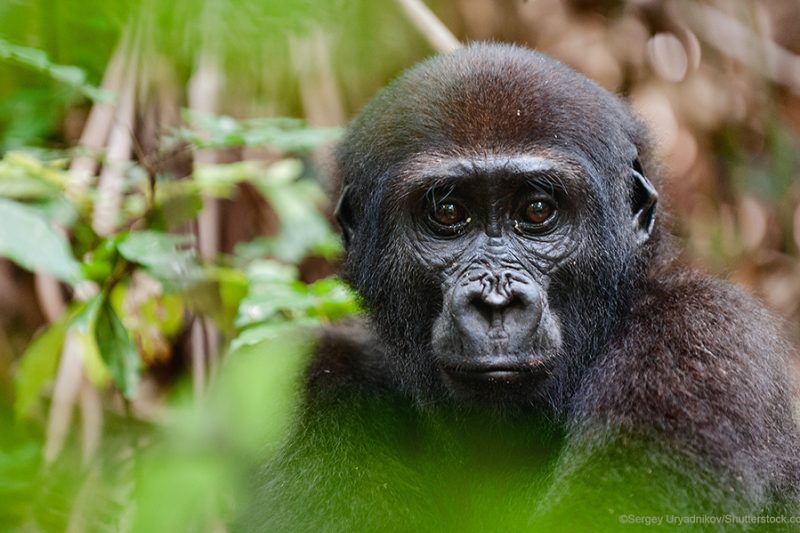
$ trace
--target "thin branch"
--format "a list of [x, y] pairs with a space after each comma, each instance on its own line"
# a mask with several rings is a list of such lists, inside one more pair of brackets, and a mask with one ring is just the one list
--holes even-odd
[[201, 399], [205, 390], [206, 380], [206, 362], [208, 359], [208, 347], [201, 318], [196, 316], [191, 328], [190, 339], [191, 346], [192, 380], [195, 400]]
[[47, 321], [51, 323], [59, 319], [63, 314], [66, 308], [59, 281], [51, 276], [41, 273], [37, 273], [34, 278], [34, 284], [37, 298]]
[[290, 36], [289, 43], [291, 61], [298, 78], [302, 105], [305, 117], [310, 125], [318, 127], [330, 127], [339, 126], [345, 123], [345, 112], [338, 86], [330, 58], [330, 46], [329, 37], [321, 28], [317, 28], [308, 35], [302, 37]]
[[66, 336], [53, 392], [48, 419], [44, 452], [45, 463], [50, 464], [60, 455], [68, 434], [76, 402], [79, 394], [82, 375], [81, 345], [77, 330], [69, 330]]
[[[189, 108], [193, 111], [206, 114], [215, 114], [219, 108], [217, 100], [223, 83], [223, 79], [216, 62], [210, 54], [206, 53], [201, 56], [197, 69], [189, 82], [188, 95]], [[219, 249], [220, 238], [219, 231], [219, 207], [218, 202], [214, 197], [206, 196], [202, 199], [204, 207], [198, 219], [198, 246], [201, 256], [205, 259], [211, 259], [216, 255]], [[193, 154], [194, 165], [211, 164], [218, 162], [218, 155], [216, 151], [210, 150], [195, 150]]]
[[460, 42], [450, 31], [421, 0], [396, 0], [410, 21], [427, 40], [432, 47], [439, 52], [444, 53], [449, 53], [463, 46]]
[[[78, 144], [90, 152], [79, 155], [72, 160], [69, 169], [72, 178], [67, 185], [67, 195], [78, 196], [88, 188], [98, 169], [97, 155], [104, 146], [110, 132], [116, 106], [112, 103], [96, 103], [91, 109]], [[126, 55], [128, 48], [129, 32], [125, 31], [105, 71], [101, 86], [102, 90], [110, 92], [118, 96], [122, 88]]]
[[103, 419], [103, 410], [100, 396], [97, 390], [84, 374], [81, 384], [80, 391], [81, 425], [82, 433], [81, 432], [82, 457], [84, 465], [88, 465], [95, 456], [100, 445], [102, 435]]
[[94, 209], [92, 225], [97, 233], [105, 236], [114, 231], [121, 206], [125, 171], [132, 153], [132, 139], [135, 111], [137, 78], [138, 79], [141, 40], [141, 20], [137, 25], [136, 37], [125, 51], [126, 61], [124, 72], [124, 84], [118, 97], [118, 104], [109, 135], [105, 161], [98, 183], [98, 194]]
[[[197, 68], [189, 83], [188, 105], [191, 110], [200, 113], [213, 114], [218, 112], [219, 99], [224, 81], [216, 56], [210, 49], [210, 44], [206, 43], [199, 60]], [[198, 399], [202, 393], [207, 381], [214, 376], [218, 358], [218, 351], [220, 344], [220, 336], [218, 331], [208, 318], [198, 317], [192, 325], [191, 338], [192, 369], [195, 394]], [[221, 218], [219, 200], [208, 195], [203, 195], [203, 209], [198, 217], [196, 229], [200, 256], [207, 261], [214, 259], [219, 251], [221, 242], [220, 233]], [[193, 152], [193, 165], [212, 164], [219, 162], [219, 152], [212, 150], [195, 150]]]

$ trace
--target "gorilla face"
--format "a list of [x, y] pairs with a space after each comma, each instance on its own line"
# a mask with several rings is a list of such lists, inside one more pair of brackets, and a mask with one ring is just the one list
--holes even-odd
[[[398, 231], [389, 239], [398, 243], [394, 259], [423, 271], [421, 277], [430, 279], [437, 290], [427, 293], [441, 303], [431, 322], [429, 360], [448, 391], [459, 399], [469, 398], [529, 402], [549, 392], [548, 379], [559, 374], [577, 346], [574, 338], [566, 348], [562, 323], [574, 327], [591, 314], [588, 309], [572, 308], [566, 295], [575, 295], [609, 310], [614, 303], [603, 298], [603, 291], [611, 298], [618, 296], [596, 286], [620, 276], [625, 262], [606, 261], [603, 269], [591, 267], [602, 259], [602, 247], [622, 253], [619, 237], [629, 244], [651, 229], [654, 196], [645, 187], [650, 184], [631, 168], [633, 190], [641, 191], [636, 203], [648, 202], [646, 228], [630, 222], [640, 214], [641, 207], [619, 216], [604, 212], [582, 165], [553, 150], [539, 150], [540, 155], [491, 154], [468, 158], [437, 155], [435, 163], [426, 154], [403, 172], [391, 191], [404, 201], [389, 197], [398, 218], [390, 225]], [[576, 266], [596, 275], [595, 280], [583, 280], [573, 274]], [[608, 232], [603, 243], [602, 225], [620, 226], [628, 232]]]
[[564, 187], [565, 181], [551, 160], [524, 155], [493, 158], [448, 161], [434, 170], [435, 178], [420, 180], [424, 189], [410, 195], [415, 205], [408, 206], [415, 230], [410, 237], [409, 247], [413, 247], [416, 261], [435, 273], [440, 290], [442, 305], [432, 329], [432, 356], [450, 387], [480, 389], [495, 385], [521, 384], [540, 379], [553, 369], [553, 360], [561, 346], [561, 327], [547, 297], [552, 272], [575, 252], [577, 245], [575, 232], [578, 212]]
[[[507, 65], [472, 63], [466, 72], [455, 65], [434, 65], [438, 78], [425, 76], [426, 63], [396, 81], [362, 113], [339, 150], [343, 191], [337, 214], [349, 248], [344, 274], [363, 296], [399, 384], [422, 400], [443, 396], [482, 401], [530, 404], [555, 393], [549, 385], [569, 383], [566, 374], [594, 352], [610, 332], [619, 307], [625, 304], [627, 287], [638, 254], [653, 230], [656, 194], [638, 162], [637, 123], [615, 98], [562, 66], [533, 54], [525, 54], [526, 64], [510, 53]], [[537, 71], [543, 79], [561, 77], [573, 82], [574, 91], [567, 95], [547, 84], [537, 85]], [[599, 116], [570, 113], [575, 100], [593, 99]], [[616, 122], [602, 123], [602, 115], [617, 117]]]

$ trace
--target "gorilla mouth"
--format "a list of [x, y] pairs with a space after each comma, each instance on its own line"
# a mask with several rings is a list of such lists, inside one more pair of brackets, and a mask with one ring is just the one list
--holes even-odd
[[511, 362], [495, 361], [483, 363], [477, 362], [443, 367], [444, 371], [452, 377], [461, 380], [493, 383], [514, 382], [538, 378], [550, 373], [552, 366], [546, 359], [536, 359], [528, 361], [515, 361]]

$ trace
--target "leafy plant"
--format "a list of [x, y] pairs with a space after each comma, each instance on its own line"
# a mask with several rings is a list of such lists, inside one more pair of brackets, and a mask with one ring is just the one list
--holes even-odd
[[40, 72], [51, 77], [55, 80], [71, 87], [78, 91], [83, 95], [95, 101], [107, 102], [112, 100], [112, 95], [88, 83], [85, 72], [79, 67], [55, 64], [48, 57], [46, 53], [38, 49], [15, 45], [0, 37], [0, 60], [11, 61]]
[[[312, 254], [334, 260], [341, 248], [323, 212], [327, 201], [318, 184], [305, 175], [306, 165], [290, 156], [271, 164], [250, 161], [197, 167], [190, 177], [178, 180], [164, 174], [150, 178], [144, 168], [132, 164], [126, 173], [125, 197], [117, 231], [102, 237], [93, 230], [92, 213], [98, 198], [92, 188], [75, 191], [65, 158], [53, 153], [28, 150], [6, 153], [0, 164], [0, 255], [28, 270], [53, 276], [75, 295], [64, 318], [42, 329], [19, 360], [15, 377], [15, 413], [18, 420], [37, 419], [68, 337], [78, 343], [84, 368], [94, 387], [115, 390], [128, 401], [136, 400], [142, 375], [171, 356], [172, 345], [190, 325], [192, 315], [209, 316], [221, 331], [228, 354], [217, 383], [204, 403], [175, 399], [173, 419], [165, 431], [147, 429], [160, 445], [138, 452], [137, 467], [130, 473], [72, 482], [75, 492], [98, 493], [97, 505], [102, 507], [103, 495], [133, 482], [137, 488], [135, 530], [165, 530], [160, 491], [174, 485], [186, 497], [172, 502], [174, 524], [185, 524], [207, 513], [208, 498], [217, 501], [216, 509], [198, 525], [231, 513], [222, 488], [233, 489], [239, 461], [262, 451], [265, 443], [277, 444], [287, 429], [295, 401], [295, 384], [309, 352], [307, 329], [359, 312], [354, 294], [340, 281], [330, 277], [308, 284], [300, 280], [299, 261]], [[201, 213], [204, 198], [232, 198], [243, 183], [258, 192], [278, 217], [278, 234], [238, 245], [232, 257], [200, 258], [193, 235], [168, 231]], [[200, 121], [204, 130], [181, 129], [171, 138], [205, 147], [264, 143], [282, 150], [304, 151], [337, 135], [337, 130], [317, 131], [292, 118], [238, 122], [228, 117], [205, 117]], [[223, 461], [210, 446], [218, 434], [226, 435], [224, 442], [242, 452], [239, 460]], [[66, 496], [69, 510], [82, 508], [88, 517], [103, 515], [93, 503], [86, 508], [78, 496]], [[193, 452], [185, 455], [186, 438], [198, 443]], [[106, 442], [115, 440], [115, 431], [107, 430]]]

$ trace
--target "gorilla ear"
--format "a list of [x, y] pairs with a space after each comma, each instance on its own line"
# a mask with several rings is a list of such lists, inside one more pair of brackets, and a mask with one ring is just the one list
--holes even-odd
[[656, 206], [658, 196], [657, 192], [651, 182], [645, 176], [638, 158], [633, 162], [633, 170], [632, 174], [634, 183], [631, 199], [634, 229], [637, 236], [637, 243], [641, 244], [647, 241], [650, 236], [655, 222]]
[[342, 231], [343, 240], [345, 249], [349, 248], [352, 241], [355, 224], [353, 212], [349, 196], [350, 185], [345, 185], [342, 190], [341, 194], [334, 211], [334, 216]]

